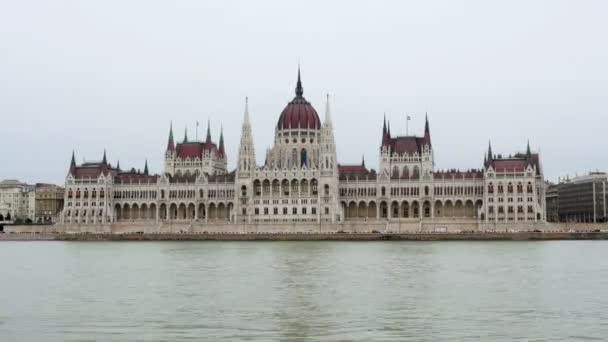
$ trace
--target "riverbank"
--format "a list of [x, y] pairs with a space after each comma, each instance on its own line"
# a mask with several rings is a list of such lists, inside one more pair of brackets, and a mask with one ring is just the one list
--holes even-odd
[[100, 234], [90, 233], [68, 234], [50, 234], [22, 233], [0, 234], [0, 241], [536, 241], [559, 240], [608, 240], [608, 232], [517, 232], [513, 233], [501, 232], [473, 232], [469, 233], [410, 233], [396, 234], [344, 233], [333, 233], [321, 234], [317, 233], [287, 234], [256, 233], [244, 234], [217, 233], [145, 234], [132, 233], [128, 234]]

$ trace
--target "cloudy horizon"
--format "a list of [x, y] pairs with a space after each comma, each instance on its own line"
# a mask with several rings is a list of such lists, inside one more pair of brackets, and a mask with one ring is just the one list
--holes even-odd
[[223, 128], [230, 171], [235, 167], [245, 101], [248, 96], [258, 165], [263, 163], [266, 149], [272, 145], [277, 118], [294, 95], [298, 64], [301, 63], [304, 94], [323, 119], [326, 97], [329, 93], [339, 163], [360, 163], [364, 154], [367, 167], [377, 168], [384, 112], [394, 134], [406, 134], [406, 116], [410, 115], [409, 134], [423, 134], [425, 113], [429, 116], [437, 170], [480, 168], [490, 140], [494, 153], [508, 155], [525, 150], [528, 139], [533, 151], [540, 151], [546, 179], [556, 181], [558, 177], [607, 170], [605, 129], [608, 87], [608, 48], [605, 43], [607, 1], [511, 1], [437, 1], [415, 2], [385, 1], [369, 3], [337, 2], [234, 1], [212, 2], [184, 1], [106, 1], [102, 2], [25, 0], [0, 4], [0, 109], [3, 131], [0, 179], [63, 184], [73, 149], [78, 160], [100, 160], [105, 149], [112, 165], [119, 159], [122, 168], [143, 168], [146, 158], [152, 173], [162, 173], [170, 121], [179, 142], [187, 125], [190, 139], [195, 137], [196, 122], [200, 122], [198, 137], [203, 138], [210, 119], [214, 142]]

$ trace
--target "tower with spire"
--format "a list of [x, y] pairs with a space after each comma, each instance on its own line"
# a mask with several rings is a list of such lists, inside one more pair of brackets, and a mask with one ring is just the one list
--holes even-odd
[[325, 118], [321, 130], [321, 135], [319, 144], [320, 148], [320, 193], [324, 203], [330, 204], [327, 208], [328, 211], [321, 214], [334, 223], [339, 212], [338, 185], [338, 174], [336, 149], [329, 98], [329, 93], [326, 98]]
[[239, 147], [238, 161], [237, 174], [238, 178], [250, 178], [252, 175], [256, 167], [255, 153], [252, 129], [250, 122], [250, 116], [249, 112], [248, 97], [245, 100], [245, 106], [243, 122], [241, 132], [241, 137]]
[[424, 133], [422, 136], [408, 135], [398, 135], [392, 133], [390, 121], [387, 120], [385, 115], [383, 124], [380, 151], [379, 164], [380, 174], [382, 179], [424, 179], [429, 180], [433, 178], [434, 164], [433, 150], [432, 146], [429, 120], [428, 113], [425, 117]]

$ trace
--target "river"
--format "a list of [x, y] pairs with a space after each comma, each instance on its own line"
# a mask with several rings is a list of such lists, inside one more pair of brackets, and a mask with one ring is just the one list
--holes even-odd
[[608, 339], [608, 241], [490, 242], [71, 242], [0, 242], [0, 341], [370, 341], [602, 341]]

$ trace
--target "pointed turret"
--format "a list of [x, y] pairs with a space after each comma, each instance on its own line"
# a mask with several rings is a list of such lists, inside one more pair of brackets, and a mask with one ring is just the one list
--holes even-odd
[[104, 149], [103, 157], [102, 160], [102, 164], [107, 165], [107, 163], [106, 150]]
[[526, 154], [527, 158], [531, 157], [531, 151], [529, 139], [527, 143], [527, 147]]
[[118, 171], [122, 171], [120, 169], [120, 162], [121, 161], [117, 160], [116, 168]]
[[425, 127], [423, 140], [425, 144], [431, 146], [431, 140], [429, 123], [428, 116], [428, 112], [425, 117]]
[[210, 124], [210, 120], [208, 120], [207, 131], [205, 143], [210, 144], [212, 141], [211, 137]]
[[186, 143], [188, 142], [187, 127], [186, 125], [185, 130], [184, 141], [182, 142]]
[[149, 174], [148, 163], [146, 158], [144, 169], [144, 175], [148, 175]]
[[300, 73], [300, 66], [298, 66], [298, 77], [296, 89], [295, 88], [296, 97], [303, 97], [303, 90]]
[[225, 155], [224, 139], [223, 134], [223, 127], [222, 125], [220, 130], [219, 147], [219, 153], [223, 158]]
[[487, 158], [488, 162], [492, 161], [493, 159], [492, 149], [491, 144], [491, 140], [489, 143]]
[[365, 159], [363, 154], [362, 156], [362, 165], [361, 163], [362, 167], [366, 168], [365, 167]]
[[390, 144], [387, 127], [386, 114], [384, 114], [384, 118], [382, 136], [382, 146], [387, 146]]
[[170, 124], [170, 129], [168, 141], [167, 147], [167, 151], [174, 151], [175, 147], [173, 135], [172, 121]]
[[70, 164], [70, 171], [69, 171], [71, 175], [75, 176], [76, 167], [75, 154], [74, 149], [73, 151]]
[[391, 137], [390, 124], [390, 119], [388, 122], [387, 131], [387, 135], [389, 139], [393, 138]]

